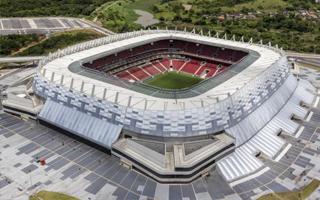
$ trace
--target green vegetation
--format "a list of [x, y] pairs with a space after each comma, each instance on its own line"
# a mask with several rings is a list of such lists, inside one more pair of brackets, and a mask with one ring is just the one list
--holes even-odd
[[155, 4], [152, 9], [153, 14], [162, 22], [156, 26], [164, 27], [167, 26], [172, 28], [175, 27], [182, 29], [186, 27], [190, 30], [195, 27], [198, 30], [202, 29], [206, 31], [210, 30], [213, 33], [218, 32], [222, 34], [235, 35], [238, 40], [243, 35], [247, 41], [252, 37], [256, 43], [260, 39], [266, 42], [270, 41], [274, 44], [278, 44], [287, 50], [292, 50], [300, 52], [309, 52], [320, 53], [320, 45], [318, 45], [320, 41], [320, 4], [316, 4], [313, 0], [169, 0], [162, 0], [161, 3]]
[[135, 13], [130, 4], [133, 1], [123, 0], [118, 0], [120, 1], [111, 2], [103, 5], [103, 6], [92, 13], [91, 18], [99, 20], [102, 24], [105, 27], [115, 32], [126, 32], [132, 30], [140, 29], [142, 27], [139, 25], [134, 23], [138, 17], [139, 16]]
[[[316, 13], [320, 8], [320, 4], [315, 4], [313, 0], [147, 0], [121, 0], [110, 2], [106, 4], [92, 13], [91, 18], [102, 22], [103, 26], [116, 32], [125, 32], [139, 29], [142, 27], [134, 23], [138, 16], [135, 14], [134, 9], [144, 10], [153, 14], [161, 22], [156, 26], [173, 28], [177, 27], [182, 30], [185, 26], [189, 30], [195, 27], [198, 30], [202, 29], [206, 31], [210, 30], [213, 35], [216, 31], [222, 34], [235, 35], [238, 40], [242, 35], [247, 41], [252, 37], [256, 43], [261, 39], [266, 43], [270, 41], [274, 44], [277, 44], [287, 50], [292, 50], [300, 52], [307, 52], [320, 53], [320, 16], [320, 12]], [[307, 18], [301, 11], [307, 11], [313, 13], [311, 18]], [[314, 14], [319, 16], [319, 18], [313, 18]]]
[[190, 75], [185, 73], [172, 71], [173, 72], [168, 72], [161, 74], [158, 75], [152, 78], [145, 81], [145, 83], [150, 84], [148, 85], [155, 86], [160, 88], [169, 89], [181, 89], [190, 87], [202, 81], [202, 79], [198, 77]]
[[316, 190], [316, 188], [320, 185], [320, 181], [314, 179], [311, 183], [302, 189], [297, 191], [290, 192], [274, 193], [268, 194], [261, 197], [257, 200], [303, 200], [307, 198], [312, 192]]
[[52, 192], [43, 190], [29, 197], [29, 200], [60, 200], [78, 200], [77, 198], [61, 193], [56, 192]]
[[72, 45], [89, 40], [95, 39], [103, 36], [103, 35], [94, 31], [90, 30], [72, 30], [74, 31], [69, 31], [60, 33], [56, 33], [54, 34], [49, 38], [37, 44], [18, 53], [17, 55], [21, 56], [30, 55], [42, 55], [50, 53], [48, 52], [53, 52], [59, 49], [62, 49], [68, 46]]
[[246, 9], [250, 11], [254, 11], [263, 8], [264, 12], [271, 12], [276, 11], [280, 9], [285, 9], [288, 4], [286, 1], [282, 0], [254, 0], [256, 1], [251, 1], [244, 3], [234, 4], [234, 6], [230, 7], [226, 7], [226, 6], [222, 8], [223, 12], [240, 12], [245, 10]]
[[30, 35], [15, 35], [1, 36], [0, 39], [0, 56], [4, 56], [9, 55], [16, 51], [25, 46], [31, 45], [33, 43], [40, 41], [44, 36], [32, 34], [28, 34]]
[[137, 0], [132, 3], [130, 3], [130, 8], [139, 10], [143, 10], [151, 13], [154, 11], [152, 10], [154, 5], [162, 2], [160, 1], [162, 0], [147, 0], [149, 1], [143, 0]]
[[243, 35], [246, 41], [252, 37], [256, 43], [261, 39], [266, 43], [269, 41], [282, 47], [286, 50], [291, 50], [299, 52], [305, 52], [320, 53], [320, 4], [316, 4], [314, 0], [41, 0], [0, 0], [0, 16], [8, 17], [19, 16], [68, 16], [87, 17], [94, 21], [98, 21], [105, 27], [115, 32], [126, 32], [143, 28], [135, 22], [139, 16], [133, 10], [143, 10], [149, 12], [155, 16], [160, 22], [157, 26], [161, 28], [168, 27], [172, 29], [176, 27], [181, 30], [185, 27], [189, 30], [196, 28], [198, 30], [203, 29], [205, 33], [209, 29], [213, 35], [216, 31], [222, 34], [235, 35], [238, 40]]
[[105, 0], [26, 0], [0, 0], [0, 17], [14, 17], [37, 16], [83, 16], [90, 15], [95, 9], [107, 1]]
[[90, 19], [97, 20], [102, 23], [103, 26], [115, 32], [124, 32], [141, 29], [143, 27], [140, 25], [135, 23], [139, 16], [135, 12], [134, 10], [141, 10], [146, 11], [152, 13], [155, 5], [161, 3], [161, 0], [119, 0], [107, 3], [97, 9], [91, 14]]

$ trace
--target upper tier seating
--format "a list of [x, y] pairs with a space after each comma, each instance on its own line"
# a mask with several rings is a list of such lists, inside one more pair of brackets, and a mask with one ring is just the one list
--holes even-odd
[[[103, 57], [90, 62], [84, 63], [83, 66], [94, 70], [102, 70], [115, 75], [119, 78], [132, 81], [140, 81], [157, 74], [172, 69], [177, 71], [181, 71], [205, 78], [209, 78], [215, 76], [225, 70], [232, 62], [236, 62], [243, 58], [247, 53], [245, 52], [206, 45], [177, 40], [162, 40], [147, 44], [146, 44]], [[168, 53], [173, 51], [177, 52], [177, 54], [181, 53], [181, 56], [185, 56], [190, 57], [190, 60], [165, 58], [153, 61], [150, 64], [132, 67], [135, 62], [145, 63], [145, 62], [155, 58], [154, 55]], [[122, 71], [113, 70], [120, 67], [121, 65]], [[198, 56], [202, 56], [201, 60]]]

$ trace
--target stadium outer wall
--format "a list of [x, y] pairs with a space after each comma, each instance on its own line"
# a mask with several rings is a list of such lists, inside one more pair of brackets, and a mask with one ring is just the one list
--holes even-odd
[[[304, 82], [300, 83], [290, 74], [287, 59], [280, 50], [265, 46], [261, 46], [278, 52], [281, 56], [262, 73], [257, 76], [247, 84], [229, 97], [223, 101], [208, 106], [204, 108], [198, 108], [197, 113], [204, 114], [211, 110], [219, 111], [209, 117], [205, 117], [206, 120], [212, 118], [212, 126], [208, 129], [186, 132], [185, 130], [181, 132], [177, 131], [152, 131], [141, 128], [133, 127], [132, 123], [128, 123], [133, 113], [138, 112], [142, 122], [147, 117], [161, 113], [163, 115], [168, 115], [169, 119], [177, 115], [171, 113], [181, 113], [176, 111], [158, 111], [129, 108], [119, 104], [98, 98], [91, 91], [91, 95], [78, 90], [74, 88], [76, 80], [72, 78], [67, 82], [65, 77], [61, 74], [50, 72], [50, 68], [43, 67], [52, 61], [75, 53], [81, 51], [114, 42], [150, 34], [177, 34], [196, 37], [205, 37], [196, 35], [189, 33], [182, 33], [178, 31], [142, 31], [138, 32], [130, 33], [120, 35], [116, 38], [104, 38], [74, 46], [50, 55], [39, 64], [39, 71], [34, 79], [34, 89], [37, 95], [47, 100], [45, 105], [39, 116], [42, 120], [55, 124], [80, 136], [107, 148], [111, 149], [113, 144], [118, 140], [122, 130], [128, 130], [128, 132], [135, 132], [134, 136], [154, 138], [175, 138], [178, 142], [179, 138], [197, 136], [207, 136], [219, 132], [224, 131], [235, 139], [235, 143], [238, 148], [244, 147], [248, 141], [254, 139], [264, 127], [268, 125], [291, 101], [294, 96], [294, 105], [298, 106], [303, 102], [308, 104], [312, 104], [313, 98], [312, 93], [315, 89], [309, 84]], [[236, 177], [226, 175], [225, 170], [221, 170], [229, 182], [249, 173], [241, 174]], [[283, 117], [283, 121], [290, 120], [290, 116], [296, 112], [292, 111], [290, 115]], [[296, 93], [301, 90], [307, 95], [303, 98]], [[259, 119], [257, 123], [252, 123], [252, 118]], [[294, 134], [297, 128], [293, 128], [289, 133]], [[198, 115], [193, 116], [199, 120], [204, 120]], [[257, 150], [262, 151], [260, 146], [254, 146]], [[284, 129], [280, 123], [278, 129]], [[250, 156], [253, 156], [255, 152], [250, 152]], [[260, 164], [254, 170], [261, 168]], [[221, 117], [223, 120], [218, 120], [214, 120]]]

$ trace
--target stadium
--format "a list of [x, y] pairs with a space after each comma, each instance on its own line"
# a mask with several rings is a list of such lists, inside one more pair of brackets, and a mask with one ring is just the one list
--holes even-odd
[[211, 170], [218, 171], [228, 183], [234, 183], [257, 172], [263, 173], [268, 170], [263, 161], [266, 157], [274, 162], [278, 162], [292, 146], [288, 139], [299, 137], [303, 130], [300, 122], [311, 117], [310, 107], [317, 106], [319, 99], [316, 95], [316, 88], [310, 83], [293, 75], [291, 64], [282, 49], [261, 43], [253, 45], [252, 40], [245, 42], [242, 37], [238, 42], [235, 37], [230, 38], [207, 34], [173, 30], [144, 30], [118, 34], [72, 46], [51, 54], [40, 61], [33, 83], [33, 90], [43, 100], [44, 105], [38, 116], [41, 123], [59, 128], [96, 146], [108, 150], [114, 156], [118, 157], [123, 165], [144, 174], [161, 183], [188, 183], [200, 177], [210, 174]]

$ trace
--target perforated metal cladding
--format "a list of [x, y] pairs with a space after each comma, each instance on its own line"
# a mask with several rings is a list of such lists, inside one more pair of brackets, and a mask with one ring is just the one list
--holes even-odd
[[287, 79], [288, 72], [286, 67], [279, 67], [274, 70], [265, 80], [257, 83], [258, 84], [251, 87], [247, 87], [246, 90], [231, 98], [218, 104], [214, 104], [203, 107], [191, 109], [175, 111], [171, 110], [161, 110], [157, 111], [151, 110], [144, 110], [121, 106], [111, 102], [100, 100], [94, 97], [87, 97], [77, 92], [68, 90], [63, 87], [58, 87], [53, 83], [46, 80], [41, 76], [36, 76], [34, 80], [34, 85], [36, 93], [46, 99], [49, 98], [53, 101], [61, 103], [68, 107], [76, 107], [80, 112], [87, 113], [97, 118], [105, 120], [116, 125], [123, 125], [124, 129], [143, 134], [160, 136], [165, 137], [180, 137], [201, 135], [214, 133], [231, 127], [235, 125], [260, 106], [264, 102], [268, 100], [285, 82], [292, 80], [292, 77]]
[[85, 138], [109, 149], [111, 149], [111, 145], [117, 140], [120, 134], [122, 127], [108, 122], [105, 120], [94, 117], [89, 114], [85, 113], [79, 111], [77, 107], [71, 107], [65, 106], [61, 101], [60, 103], [47, 99], [45, 104], [38, 117], [43, 120], [58, 126], [67, 130], [75, 134]]

